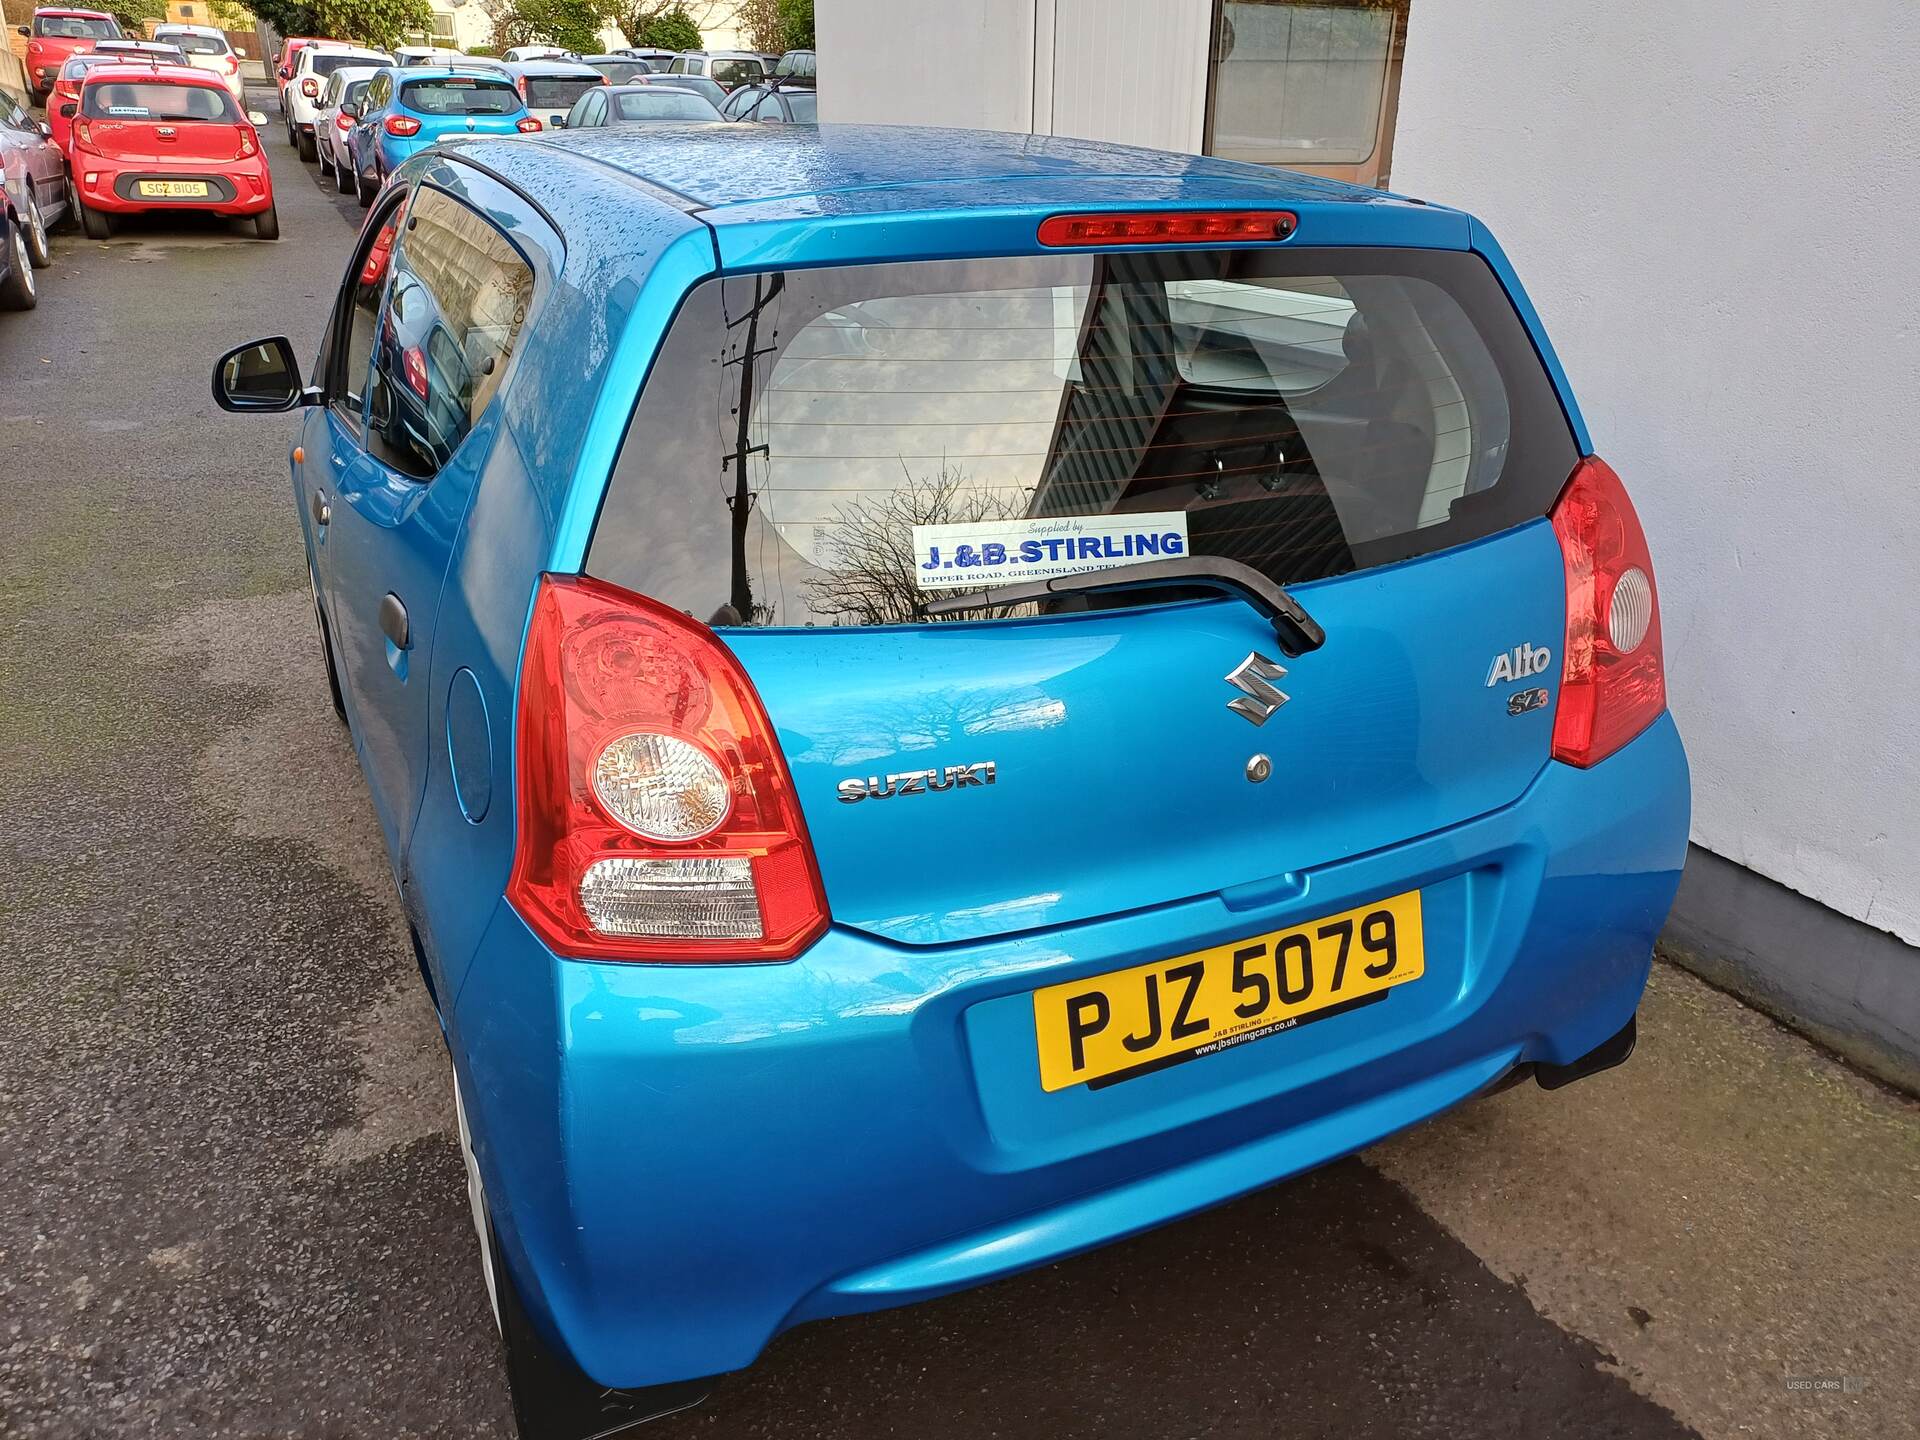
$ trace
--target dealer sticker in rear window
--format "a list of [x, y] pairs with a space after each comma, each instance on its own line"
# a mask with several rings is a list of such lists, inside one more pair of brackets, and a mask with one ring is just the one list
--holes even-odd
[[1188, 553], [1187, 514], [1178, 511], [1086, 516], [1057, 516], [912, 526], [917, 585], [922, 589], [985, 588], [1042, 580]]

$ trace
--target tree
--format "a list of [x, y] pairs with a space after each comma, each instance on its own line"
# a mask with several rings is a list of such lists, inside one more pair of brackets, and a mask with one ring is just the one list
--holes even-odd
[[608, 0], [606, 14], [633, 46], [674, 50], [697, 50], [703, 48], [702, 29], [716, 24], [716, 13], [724, 20], [729, 10], [727, 0]]
[[[698, 50], [703, 48], [704, 42], [699, 25], [683, 6], [676, 3], [665, 9], [657, 9], [655, 4], [630, 4], [614, 18], [633, 46], [676, 51]], [[651, 14], [639, 14], [644, 10], [653, 10]]]
[[815, 49], [815, 0], [777, 0], [782, 23], [782, 50]]
[[319, 28], [315, 33], [340, 38], [349, 38], [383, 49], [390, 49], [411, 32], [429, 31], [432, 25], [432, 11], [428, 0], [313, 0], [314, 15]]
[[605, 15], [604, 7], [593, 0], [502, 0], [489, 8], [494, 20], [493, 47], [502, 52], [515, 46], [540, 43], [556, 46], [583, 54], [594, 53], [600, 49], [600, 31]]
[[781, 51], [784, 26], [780, 0], [742, 0], [735, 13], [735, 24], [746, 39], [747, 46], [752, 50], [770, 53]]
[[321, 33], [320, 26], [314, 7], [303, 0], [249, 0], [249, 8], [281, 37], [315, 35]]
[[165, 9], [164, 0], [108, 0], [103, 8], [118, 21], [123, 31], [132, 36], [145, 35], [147, 23], [165, 20]]

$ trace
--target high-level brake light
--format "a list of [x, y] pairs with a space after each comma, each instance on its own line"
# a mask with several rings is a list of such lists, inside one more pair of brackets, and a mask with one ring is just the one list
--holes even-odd
[[1285, 240], [1296, 230], [1297, 215], [1284, 211], [1242, 211], [1238, 212], [1139, 212], [1049, 216], [1040, 223], [1037, 239], [1049, 247], [1108, 247], [1113, 245], [1252, 242]]

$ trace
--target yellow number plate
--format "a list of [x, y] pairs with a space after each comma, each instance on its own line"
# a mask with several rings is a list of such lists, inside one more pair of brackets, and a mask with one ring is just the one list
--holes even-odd
[[1050, 1092], [1090, 1081], [1095, 1087], [1285, 1030], [1334, 1009], [1383, 998], [1389, 989], [1421, 977], [1425, 968], [1420, 892], [1413, 891], [1298, 926], [1174, 958], [1036, 991], [1033, 998], [1042, 1088]]
[[137, 183], [140, 195], [145, 198], [205, 198], [209, 193], [207, 183], [203, 181], [142, 181]]

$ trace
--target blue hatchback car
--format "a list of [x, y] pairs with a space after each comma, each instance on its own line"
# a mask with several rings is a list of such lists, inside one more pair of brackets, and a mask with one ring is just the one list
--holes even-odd
[[349, 266], [310, 385], [283, 338], [238, 348], [215, 368], [214, 393], [231, 410], [303, 410], [291, 471], [329, 676], [371, 788], [453, 1066], [476, 1224], [524, 1434], [593, 1436], [687, 1403], [798, 1322], [912, 1302], [1044, 1264], [1285, 1179], [1518, 1079], [1554, 1087], [1622, 1061], [1689, 834], [1688, 764], [1665, 702], [1660, 613], [1647, 543], [1621, 480], [1595, 453], [1553, 349], [1494, 238], [1468, 214], [1290, 173], [1075, 141], [926, 130], [691, 126], [470, 143], [410, 159], [380, 196]]
[[359, 118], [344, 143], [360, 206], [369, 207], [382, 185], [407, 159], [446, 137], [539, 132], [542, 124], [530, 114], [512, 79], [499, 69], [478, 65], [469, 67], [385, 67], [368, 81]]

